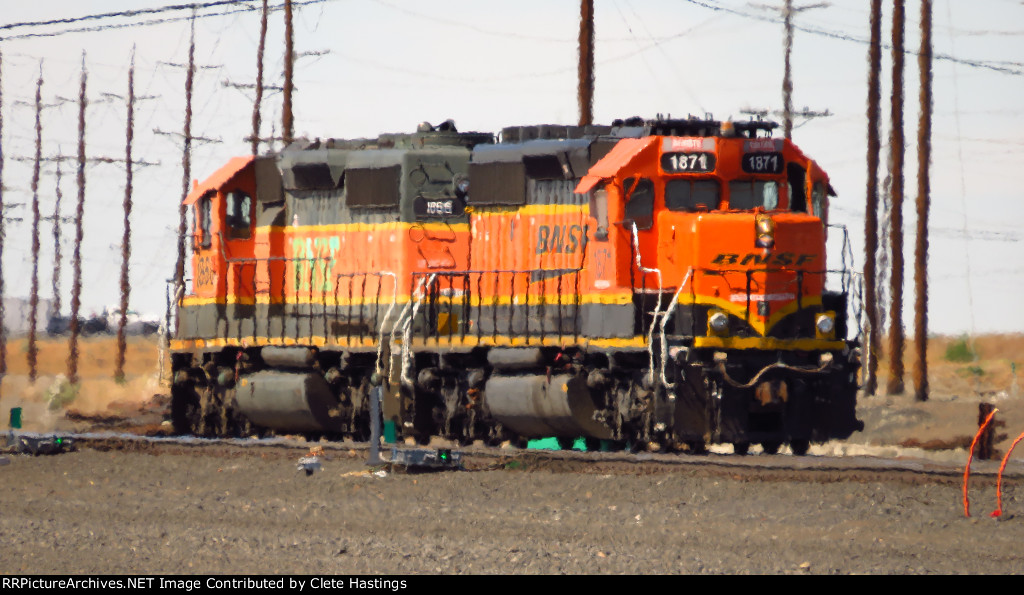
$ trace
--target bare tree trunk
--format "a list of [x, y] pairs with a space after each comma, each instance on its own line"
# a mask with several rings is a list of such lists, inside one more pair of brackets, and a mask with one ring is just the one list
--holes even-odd
[[889, 348], [890, 374], [887, 385], [887, 394], [900, 394], [904, 392], [904, 364], [903, 360], [905, 341], [902, 319], [904, 266], [903, 245], [903, 217], [902, 213], [904, 184], [903, 166], [905, 149], [903, 111], [904, 32], [905, 22], [904, 0], [894, 0], [892, 54], [893, 59], [891, 109], [892, 127], [890, 141], [890, 153], [893, 170], [891, 185], [891, 223], [891, 247], [892, 269], [890, 289], [891, 299], [890, 313]]
[[579, 110], [579, 126], [585, 126], [593, 124], [594, 53], [594, 5], [593, 0], [581, 0], [581, 14], [579, 38], [578, 94]]
[[928, 318], [927, 291], [928, 223], [930, 203], [930, 184], [929, 171], [931, 147], [932, 81], [932, 43], [931, 38], [932, 0], [922, 0], [920, 24], [921, 30], [921, 43], [918, 61], [920, 77], [920, 89], [919, 93], [920, 109], [918, 132], [918, 193], [916, 202], [917, 210], [917, 232], [915, 252], [915, 341], [916, 357], [914, 370], [915, 400], [926, 401], [929, 393], [927, 361], [927, 342]]

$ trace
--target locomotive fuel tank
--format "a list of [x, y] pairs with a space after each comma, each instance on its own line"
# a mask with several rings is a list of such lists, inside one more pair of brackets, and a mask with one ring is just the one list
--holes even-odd
[[512, 376], [492, 376], [486, 383], [486, 403], [492, 418], [520, 436], [529, 438], [554, 436], [575, 438], [585, 436], [610, 440], [612, 436], [610, 429], [597, 422], [594, 417], [597, 407], [591, 397], [584, 378], [560, 373], [550, 377], [534, 375]]

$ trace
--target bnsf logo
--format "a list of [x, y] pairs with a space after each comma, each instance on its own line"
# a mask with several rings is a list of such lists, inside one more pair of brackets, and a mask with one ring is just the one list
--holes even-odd
[[814, 260], [818, 256], [814, 254], [797, 254], [786, 252], [764, 255], [756, 253], [750, 253], [743, 255], [728, 253], [720, 253], [712, 260], [712, 264], [719, 265], [736, 265], [745, 266], [750, 264], [757, 265], [766, 265], [785, 266], [794, 265], [798, 266], [806, 264]]
[[535, 254], [554, 253], [565, 253], [572, 254], [579, 250], [584, 240], [585, 230], [583, 226], [577, 225], [542, 225], [538, 227]]

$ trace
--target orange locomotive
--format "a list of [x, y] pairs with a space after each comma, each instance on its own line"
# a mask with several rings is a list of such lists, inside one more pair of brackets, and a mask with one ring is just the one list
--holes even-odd
[[[173, 346], [173, 420], [178, 431], [213, 436], [272, 431], [364, 438], [369, 431], [369, 399], [380, 394], [387, 436], [495, 442], [545, 436], [636, 446], [704, 448], [707, 443], [729, 442], [741, 453], [756, 441], [769, 453], [788, 442], [796, 453], [805, 452], [811, 441], [845, 437], [862, 427], [854, 416], [859, 360], [856, 341], [846, 339], [853, 273], [826, 267], [827, 210], [832, 190], [824, 171], [788, 140], [771, 138], [774, 122], [737, 123], [691, 118], [617, 121], [611, 126], [541, 126], [505, 128], [500, 135], [458, 132], [452, 122], [374, 139], [298, 141], [276, 155], [234, 159], [195, 189], [185, 201], [193, 215], [192, 287], [179, 301]], [[825, 290], [829, 273], [840, 287]]]

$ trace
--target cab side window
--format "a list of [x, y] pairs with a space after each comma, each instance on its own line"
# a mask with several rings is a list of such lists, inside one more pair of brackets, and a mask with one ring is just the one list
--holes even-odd
[[246, 193], [239, 190], [235, 190], [227, 194], [226, 215], [226, 222], [231, 239], [248, 239], [251, 235], [252, 213], [252, 201], [250, 196]]
[[807, 203], [805, 187], [805, 182], [806, 170], [798, 164], [794, 163], [789, 163], [787, 168], [788, 188], [789, 186], [790, 211], [795, 212], [807, 212]]
[[199, 223], [199, 246], [202, 248], [210, 248], [212, 244], [211, 236], [212, 230], [212, 210], [213, 194], [211, 193], [201, 197], [198, 202], [197, 206]]
[[625, 215], [625, 222], [628, 228], [630, 223], [635, 223], [638, 230], [649, 230], [653, 225], [654, 195], [654, 183], [648, 178], [627, 178], [624, 182], [623, 190], [626, 196]]
[[812, 198], [813, 214], [820, 218], [824, 218], [824, 210], [826, 202], [826, 184], [823, 182], [814, 182], [812, 189]]
[[608, 220], [607, 189], [603, 183], [591, 191], [589, 198], [589, 214], [597, 220], [597, 227], [595, 231], [595, 239], [599, 241], [604, 241], [608, 239]]

